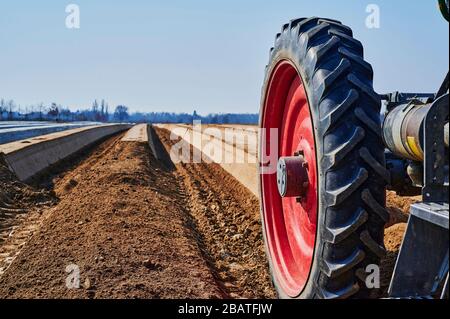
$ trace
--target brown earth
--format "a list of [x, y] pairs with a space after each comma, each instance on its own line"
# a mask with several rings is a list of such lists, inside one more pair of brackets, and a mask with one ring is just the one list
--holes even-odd
[[[134, 142], [123, 142], [116, 136], [103, 143], [83, 161], [60, 177], [54, 179], [52, 184], [59, 203], [43, 212], [38, 221], [33, 222], [37, 229], [0, 279], [0, 298], [204, 298], [275, 297], [266, 266], [260, 228], [257, 199], [219, 167], [199, 164], [173, 166], [155, 159], [146, 144]], [[66, 281], [73, 278], [74, 266], [80, 269], [81, 289], [67, 289]], [[216, 219], [219, 212], [223, 219]]]
[[407, 222], [410, 208], [411, 204], [421, 201], [421, 196], [406, 197], [398, 196], [395, 192], [391, 191], [387, 191], [386, 196], [386, 204], [390, 215], [390, 219], [386, 225], [386, 228], [399, 223], [403, 223]]
[[[193, 163], [179, 163], [176, 174], [184, 181], [183, 187], [190, 199], [188, 203], [193, 222], [201, 235], [201, 242], [207, 256], [207, 260], [211, 263], [217, 277], [231, 297], [258, 298], [271, 298], [275, 296], [268, 272], [260, 221], [258, 198], [217, 164]], [[156, 129], [160, 139], [166, 147], [167, 153], [171, 144], [169, 131], [162, 129]]]
[[[46, 173], [51, 176], [36, 181], [32, 186], [19, 182], [0, 160], [0, 298], [274, 298], [275, 294], [269, 277], [261, 234], [258, 199], [217, 164], [172, 164], [167, 153], [171, 144], [168, 131], [157, 128], [157, 133], [164, 145], [159, 145], [158, 161], [150, 152], [148, 145], [136, 142], [120, 142], [121, 136], [112, 137], [74, 159]], [[385, 229], [385, 244], [388, 253], [381, 263], [381, 296], [385, 296], [403, 236], [411, 203], [419, 201], [420, 197], [401, 197], [389, 191], [387, 195], [387, 207], [391, 217]], [[78, 265], [82, 282], [80, 289], [68, 289], [65, 282], [69, 275], [65, 268], [70, 265]]]
[[56, 200], [54, 193], [41, 189], [32, 187], [17, 180], [13, 173], [8, 169], [6, 163], [2, 160], [0, 155], [0, 275], [4, 272], [14, 259], [27, 239], [32, 236], [36, 228], [36, 224], [40, 218], [45, 209], [55, 204]]

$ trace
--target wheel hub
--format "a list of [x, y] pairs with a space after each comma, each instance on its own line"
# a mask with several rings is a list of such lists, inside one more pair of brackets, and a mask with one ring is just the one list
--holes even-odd
[[307, 191], [309, 183], [308, 180], [307, 163], [305, 160], [303, 155], [297, 155], [299, 156], [280, 157], [278, 162], [277, 169], [277, 180], [278, 190], [281, 197], [296, 197], [300, 201], [302, 197], [304, 197]]

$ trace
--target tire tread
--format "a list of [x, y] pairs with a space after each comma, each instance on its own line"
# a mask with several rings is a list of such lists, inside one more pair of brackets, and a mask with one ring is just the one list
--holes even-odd
[[[368, 294], [362, 281], [361, 271], [369, 264], [378, 263], [385, 253], [384, 245], [382, 240], [384, 227], [389, 215], [385, 207], [385, 186], [390, 179], [389, 172], [385, 167], [384, 148], [381, 138], [381, 126], [379, 122], [379, 113], [381, 105], [380, 97], [373, 89], [373, 70], [371, 65], [364, 60], [362, 43], [354, 38], [350, 28], [335, 20], [312, 17], [291, 20], [288, 24], [283, 25], [281, 33], [276, 37], [275, 46], [271, 50], [269, 66], [277, 62], [274, 59], [279, 51], [291, 50], [288, 56], [295, 55], [305, 84], [313, 94], [308, 97], [316, 129], [316, 141], [323, 149], [318, 162], [321, 166], [323, 183], [320, 184], [319, 194], [323, 209], [325, 225], [318, 225], [319, 238], [324, 240], [316, 245], [318, 261], [316, 265], [318, 269], [310, 279], [312, 289], [305, 291], [298, 297], [331, 299], [338, 298], [362, 297]], [[270, 66], [266, 75], [266, 84], [269, 78]]]

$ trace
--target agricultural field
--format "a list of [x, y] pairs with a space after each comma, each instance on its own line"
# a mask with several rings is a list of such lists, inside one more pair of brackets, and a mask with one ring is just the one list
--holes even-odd
[[[30, 182], [25, 183], [19, 180], [4, 160], [0, 166], [0, 298], [276, 298], [276, 293], [271, 282], [263, 241], [257, 192], [257, 164], [252, 162], [236, 164], [196, 163], [174, 163], [170, 155], [172, 147], [183, 139], [173, 140], [169, 134], [177, 127], [187, 133], [193, 128], [183, 125], [158, 125], [150, 129], [145, 125], [139, 125], [104, 138], [82, 149], [64, 161], [50, 166]], [[382, 264], [382, 288], [375, 297], [384, 296], [403, 235], [409, 206], [416, 198], [400, 198], [392, 193], [387, 193], [388, 207], [391, 217], [385, 231], [387, 254]], [[240, 148], [248, 160], [255, 156], [254, 127], [214, 126], [221, 131], [232, 128], [240, 143], [236, 143], [233, 150]], [[71, 266], [80, 271], [80, 289], [68, 289], [66, 280]], [[192, 145], [186, 144], [193, 155]]]

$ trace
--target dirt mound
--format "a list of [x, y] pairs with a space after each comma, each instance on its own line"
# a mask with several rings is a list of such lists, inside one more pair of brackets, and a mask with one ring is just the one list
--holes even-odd
[[[221, 293], [193, 241], [185, 236], [188, 231], [185, 226], [184, 208], [179, 199], [179, 192], [171, 174], [163, 171], [151, 157], [145, 144], [122, 143], [116, 138], [104, 151], [94, 155], [56, 182], [55, 189], [60, 199], [59, 204], [53, 208], [37, 234], [31, 238], [16, 260], [0, 280], [0, 296], [10, 298], [170, 298], [184, 297], [201, 298], [220, 297]], [[66, 284], [71, 269], [79, 270], [81, 284], [79, 289], [69, 289]], [[35, 253], [42, 250], [42, 254]]]
[[[23, 245], [36, 229], [36, 222], [44, 209], [52, 205], [56, 202], [56, 198], [53, 193], [42, 189], [32, 187], [19, 181], [13, 173], [8, 168], [5, 162], [0, 159], [0, 277], [16, 257]], [[30, 227], [29, 221], [32, 225]]]
[[392, 252], [397, 252], [400, 248], [406, 228], [407, 224], [405, 223], [401, 223], [392, 226], [385, 230], [385, 241], [384, 239], [386, 250]]
[[[190, 199], [188, 203], [192, 220], [193, 227], [198, 234], [206, 258], [211, 263], [214, 274], [228, 295], [235, 298], [274, 298], [275, 296], [269, 273], [262, 235], [258, 198], [217, 164], [194, 163], [182, 164], [177, 165], [177, 173], [184, 183], [179, 187], [186, 189], [186, 194]], [[166, 146], [168, 151], [171, 144], [169, 131], [162, 129], [157, 129], [158, 136]]]
[[380, 270], [381, 274], [381, 281], [380, 281], [382, 293], [381, 297], [387, 297], [387, 293], [394, 268], [401, 245], [406, 228], [407, 224], [405, 223], [399, 223], [385, 229], [385, 237], [384, 242], [386, 249], [386, 256], [382, 259], [381, 264]]
[[387, 292], [392, 274], [406, 229], [411, 204], [421, 201], [421, 196], [407, 197], [398, 196], [394, 191], [387, 191], [386, 197], [387, 203], [387, 208], [390, 215], [390, 218], [385, 227], [384, 243], [386, 248], [386, 256], [382, 259], [380, 268], [381, 276], [381, 289], [382, 293], [381, 297], [387, 297]]
[[407, 222], [410, 208], [411, 204], [418, 202], [422, 200], [422, 196], [406, 197], [398, 196], [395, 192], [391, 191], [387, 191], [386, 196], [387, 208], [390, 215], [390, 219], [385, 227], [387, 228], [391, 226], [399, 223], [403, 223]]
[[[226, 177], [226, 172], [216, 177], [211, 175], [206, 183], [188, 175], [193, 172], [172, 170], [152, 156], [148, 145], [134, 142], [121, 142], [116, 138], [107, 141], [85, 160], [59, 178], [54, 180], [54, 190], [60, 200], [58, 204], [45, 212], [38, 231], [28, 241], [12, 264], [0, 279], [0, 298], [218, 298], [274, 296], [265, 265], [265, 260], [258, 228], [257, 200], [235, 195], [236, 189], [220, 189]], [[239, 225], [238, 229], [230, 229], [226, 247], [216, 252], [219, 244], [212, 245], [212, 240], [220, 240], [221, 227], [213, 239], [204, 233], [204, 225], [200, 225], [195, 214], [203, 209], [190, 206], [198, 192], [206, 196], [205, 206], [214, 211], [213, 202], [228, 217], [224, 218], [226, 226], [232, 220], [249, 226], [247, 232]], [[67, 282], [72, 272], [79, 270], [79, 289], [68, 289]], [[212, 259], [222, 252], [221, 265], [214, 263]], [[257, 245], [247, 244], [245, 239], [254, 237]], [[233, 262], [246, 253], [244, 263]], [[215, 198], [227, 198], [225, 203], [217, 203]], [[189, 187], [190, 183], [202, 188]], [[220, 197], [215, 192], [223, 193]]]
[[52, 202], [55, 198], [52, 193], [43, 189], [35, 189], [24, 183], [20, 182], [17, 178], [8, 168], [5, 162], [3, 162], [0, 157], [0, 210], [3, 208], [10, 208], [23, 209], [33, 207], [37, 205], [47, 204], [48, 202]]

